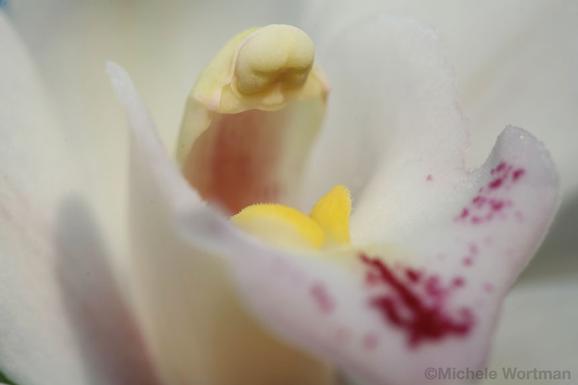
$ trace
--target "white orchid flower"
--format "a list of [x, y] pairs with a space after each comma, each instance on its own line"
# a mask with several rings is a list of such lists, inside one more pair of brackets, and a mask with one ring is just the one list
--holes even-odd
[[[134, 143], [131, 174], [131, 220], [135, 246], [134, 270], [120, 275], [136, 287], [133, 323], [121, 322], [122, 302], [112, 304], [111, 320], [117, 325], [118, 337], [137, 336], [126, 350], [106, 339], [92, 347], [89, 340], [105, 330], [86, 330], [52, 309], [62, 307], [50, 268], [39, 271], [47, 276], [36, 290], [21, 288], [26, 302], [4, 304], [13, 318], [1, 330], [12, 331], [1, 356], [13, 379], [33, 384], [47, 378], [58, 383], [154, 383], [156, 371], [167, 384], [206, 380], [223, 384], [243, 378], [244, 383], [270, 383], [274, 378], [308, 384], [329, 381], [327, 368], [268, 335], [238, 303], [240, 295], [268, 326], [288, 340], [360, 377], [379, 383], [421, 383], [425, 363], [473, 367], [483, 364], [498, 306], [512, 281], [533, 252], [549, 222], [555, 203], [556, 177], [547, 155], [531, 135], [515, 128], [504, 132], [487, 164], [472, 175], [465, 172], [462, 157], [464, 128], [455, 108], [452, 83], [436, 50], [436, 40], [429, 30], [399, 19], [378, 19], [342, 32], [340, 43], [321, 52], [332, 88], [328, 118], [302, 184], [291, 178], [286, 194], [299, 208], [311, 208], [312, 199], [322, 197], [333, 184], [344, 184], [351, 190], [354, 203], [351, 226], [347, 226], [348, 215], [329, 216], [329, 223], [351, 232], [350, 238], [337, 236], [323, 226], [325, 216], [289, 218], [279, 214], [280, 206], [265, 214], [275, 217], [267, 225], [288, 227], [284, 237], [268, 241], [285, 243], [278, 246], [267, 244], [267, 231], [253, 225], [264, 217], [258, 211], [237, 225], [254, 232], [253, 236], [244, 233], [209, 206], [188, 185], [155, 136], [154, 127], [124, 70], [111, 66], [112, 76], [129, 113]], [[72, 179], [65, 174], [60, 182], [53, 170], [66, 161], [52, 160], [62, 147], [53, 131], [46, 137], [57, 144], [36, 140], [38, 119], [46, 126], [49, 119], [17, 113], [12, 125], [24, 127], [11, 142], [26, 143], [26, 153], [11, 154], [7, 159], [28, 159], [34, 143], [47, 154], [44, 173], [54, 190], [33, 205], [54, 208]], [[84, 251], [84, 242], [91, 241], [93, 257], [105, 252], [89, 233], [80, 231], [76, 244], [68, 232], [70, 223], [63, 222], [57, 247], [46, 238], [48, 255], [31, 253], [31, 257]], [[322, 242], [297, 246], [291, 231], [302, 230], [312, 223], [323, 238], [344, 241], [338, 249], [322, 246]], [[353, 143], [340, 168], [325, 164], [337, 143]], [[75, 273], [94, 272], [93, 264], [63, 267], [64, 289], [79, 288], [66, 285]], [[332, 192], [319, 202], [335, 203], [342, 214], [348, 214], [348, 200]], [[43, 326], [34, 324], [27, 311], [41, 312], [44, 307], [55, 318]], [[25, 234], [15, 230], [13, 222], [2, 223], [15, 250]], [[431, 312], [420, 330], [420, 310], [409, 304], [422, 299]], [[7, 63], [27, 75], [17, 79], [30, 84], [22, 56]], [[9, 272], [4, 282], [13, 294], [22, 276]], [[12, 183], [31, 196], [39, 180]], [[148, 366], [140, 353], [138, 338], [143, 338], [151, 354]], [[82, 223], [77, 207], [71, 206], [62, 218]], [[114, 364], [104, 357], [114, 349], [123, 359]], [[44, 174], [33, 158], [29, 175]], [[226, 267], [231, 269], [237, 286], [229, 287]], [[28, 170], [6, 167], [12, 177]], [[82, 345], [76, 348], [73, 332], [80, 332]], [[117, 293], [110, 289], [96, 294], [113, 298]], [[256, 135], [250, 143], [273, 144]], [[43, 303], [37, 304], [33, 294], [44, 292]], [[228, 200], [217, 194], [216, 202], [227, 207]], [[448, 294], [433, 294], [451, 283]], [[35, 281], [39, 270], [32, 270], [28, 284]], [[95, 290], [103, 282], [88, 280]], [[8, 212], [23, 207], [16, 201]], [[60, 341], [58, 355], [52, 341]], [[89, 317], [80, 319], [90, 328]], [[359, 74], [381, 74], [377, 78]], [[374, 50], [386, 56], [368, 54]], [[368, 272], [374, 284], [366, 282]], [[232, 344], [243, 352], [229, 349]]]

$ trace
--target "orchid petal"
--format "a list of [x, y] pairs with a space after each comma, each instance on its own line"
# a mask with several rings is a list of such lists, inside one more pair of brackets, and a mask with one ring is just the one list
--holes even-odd
[[[50, 253], [51, 229], [46, 221], [49, 215], [54, 218], [60, 190], [68, 185], [66, 178], [66, 164], [62, 144], [55, 138], [58, 133], [38, 85], [38, 81], [27, 55], [2, 13], [0, 13], [0, 46], [4, 55], [0, 62], [2, 103], [0, 107], [0, 124], [2, 128], [1, 173], [0, 193], [2, 197], [0, 223], [2, 268], [0, 272], [1, 292], [0, 361], [3, 370], [16, 381], [33, 384], [45, 383], [46, 379], [63, 384], [71, 384], [82, 378], [82, 364], [78, 357], [78, 351], [66, 322], [54, 270], [54, 258]], [[34, 161], [40, 158], [42, 162]]]
[[[263, 330], [242, 307], [231, 283], [223, 261], [214, 255], [220, 255], [219, 243], [226, 241], [229, 233], [237, 231], [223, 216], [209, 208], [189, 186], [179, 172], [176, 164], [170, 161], [154, 131], [154, 126], [125, 71], [116, 65], [109, 63], [108, 70], [120, 100], [126, 108], [132, 133], [133, 143], [131, 185], [133, 192], [131, 202], [131, 221], [136, 273], [140, 276], [137, 302], [139, 311], [144, 320], [149, 342], [163, 379], [168, 383], [190, 384], [205, 383], [228, 385], [241, 382], [259, 385], [273, 383], [328, 384], [332, 376], [327, 366], [288, 346]], [[182, 223], [190, 214], [191, 226]], [[193, 235], [194, 241], [187, 240], [182, 234]], [[212, 234], [205, 238], [206, 230]]]
[[[386, 186], [389, 190], [399, 188], [405, 189], [404, 194], [412, 194], [410, 183], [421, 183], [427, 174], [438, 175], [460, 171], [466, 138], [461, 115], [457, 109], [453, 79], [440, 53], [437, 37], [432, 31], [411, 20], [384, 16], [365, 20], [342, 30], [331, 45], [320, 48], [320, 59], [326, 70], [332, 89], [327, 121], [310, 163], [309, 175], [304, 184], [307, 204], [335, 184], [345, 184], [352, 192], [355, 200], [359, 202], [369, 187], [369, 179], [376, 173], [389, 173], [396, 181], [396, 185]], [[410, 174], [427, 162], [426, 175]], [[398, 209], [421, 211], [421, 207], [411, 207], [407, 205]]]
[[440, 36], [441, 43], [454, 67], [459, 90], [458, 98], [471, 125], [472, 146], [465, 160], [474, 165], [482, 162], [500, 131], [506, 124], [518, 124], [546, 142], [561, 173], [563, 200], [571, 200], [577, 191], [578, 179], [574, 170], [574, 145], [578, 133], [575, 129], [578, 119], [574, 106], [578, 77], [574, 74], [578, 57], [578, 47], [570, 37], [576, 35], [578, 26], [575, 22], [577, 4], [565, 1], [546, 2], [539, 0], [518, 0], [478, 3], [474, 4], [457, 0], [443, 0], [432, 3], [415, 0], [366, 0], [363, 7], [354, 7], [346, 0], [317, 0], [304, 9], [304, 27], [318, 43], [323, 43], [334, 39], [344, 25], [350, 25], [369, 15], [386, 14], [412, 17], [432, 27]]
[[575, 69], [578, 64], [578, 44], [570, 36], [578, 35], [578, 26], [574, 21], [578, 9], [577, 4], [570, 2], [549, 3], [535, 2], [528, 18], [507, 36], [501, 36], [490, 53], [485, 53], [485, 60], [479, 60], [480, 53], [470, 57], [465, 57], [458, 63], [463, 86], [462, 96], [464, 112], [471, 120], [472, 143], [476, 143], [469, 157], [471, 164], [483, 158], [483, 153], [491, 146], [492, 140], [502, 126], [514, 123], [523, 127], [546, 142], [560, 173], [562, 197], [564, 202], [571, 202], [578, 195], [578, 175], [575, 171], [576, 157], [574, 143], [578, 142], [578, 112], [575, 107], [578, 96], [578, 79]]
[[[153, 379], [144, 363], [134, 328], [130, 329], [130, 316], [117, 292], [104, 258], [107, 254], [94, 226], [85, 215], [84, 204], [75, 204], [72, 200], [81, 190], [77, 183], [80, 179], [69, 156], [69, 145], [47, 103], [37, 75], [25, 50], [4, 16], [0, 11], [0, 48], [4, 55], [0, 63], [0, 100], [0, 197], [0, 294], [0, 367], [15, 383], [31, 385], [50, 383], [66, 385], [90, 385], [132, 383], [153, 384]], [[110, 354], [110, 350], [116, 352], [113, 360]]]

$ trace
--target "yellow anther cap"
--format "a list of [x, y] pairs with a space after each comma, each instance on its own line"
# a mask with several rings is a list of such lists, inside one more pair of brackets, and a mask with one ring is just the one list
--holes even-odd
[[351, 201], [349, 189], [342, 185], [338, 185], [334, 187], [316, 203], [311, 213], [311, 217], [319, 224], [326, 234], [327, 242], [336, 245], [340, 245], [349, 244], [350, 240], [349, 225], [349, 220], [351, 212]]
[[309, 216], [293, 208], [278, 204], [259, 204], [248, 206], [232, 218], [232, 222], [245, 231], [273, 245], [286, 248], [305, 248], [320, 249], [324, 247], [330, 247], [348, 245], [350, 240], [349, 231], [349, 219], [351, 211], [351, 202], [349, 190], [345, 186], [338, 185], [333, 188], [317, 202]]

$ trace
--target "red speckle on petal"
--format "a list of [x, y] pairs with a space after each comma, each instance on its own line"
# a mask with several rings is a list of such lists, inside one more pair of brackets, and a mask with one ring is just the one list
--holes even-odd
[[326, 288], [323, 284], [319, 283], [314, 283], [310, 288], [310, 293], [319, 310], [325, 314], [331, 314], [334, 310], [335, 306], [335, 302], [328, 292]]
[[453, 286], [457, 287], [461, 287], [465, 285], [465, 279], [462, 277], [455, 277], [452, 282]]
[[426, 177], [426, 181], [430, 181], [429, 182], [433, 181], [433, 176], [430, 174], [429, 173]]
[[369, 286], [373, 286], [379, 283], [379, 278], [375, 273], [367, 271], [369, 272], [366, 273], [365, 280], [366, 284]]
[[491, 171], [492, 174], [498, 173], [502, 171], [506, 168], [506, 163], [502, 161], [493, 169]]
[[486, 282], [483, 286], [484, 290], [489, 293], [493, 292], [494, 288], [494, 285], [492, 283]]
[[439, 298], [437, 297], [443, 296], [445, 292], [441, 285], [440, 281], [438, 276], [433, 275], [433, 276], [428, 277], [425, 284], [425, 288], [426, 292], [429, 296]]
[[[404, 280], [403, 276], [399, 276], [380, 259], [361, 254], [360, 259], [367, 268], [378, 275], [382, 286], [387, 289], [385, 293], [374, 296], [370, 301], [370, 306], [380, 312], [385, 321], [405, 331], [408, 338], [408, 343], [412, 348], [427, 340], [433, 341], [442, 339], [452, 335], [463, 337], [467, 335], [474, 324], [474, 318], [470, 309], [462, 308], [456, 313], [451, 312], [447, 307], [447, 300], [452, 291], [460, 288], [453, 283], [444, 288], [438, 276], [431, 276], [419, 282], [414, 282], [410, 280]], [[422, 289], [425, 283], [425, 290]]]
[[508, 218], [507, 212], [513, 205], [512, 201], [503, 197], [502, 191], [508, 191], [525, 173], [524, 168], [516, 168], [512, 165], [502, 160], [496, 167], [491, 170], [492, 179], [486, 184], [479, 189], [477, 194], [472, 198], [470, 203], [463, 207], [459, 215], [454, 218], [455, 221], [461, 221], [475, 225], [487, 223], [500, 219], [504, 220]]
[[379, 343], [377, 335], [376, 335], [372, 333], [367, 333], [367, 334], [363, 336], [362, 344], [364, 348], [365, 349], [370, 351], [376, 349]]
[[492, 200], [491, 202], [490, 200], [491, 209], [494, 211], [499, 211], [503, 208], [505, 204], [503, 201], [499, 200]]
[[519, 179], [525, 174], [525, 170], [521, 168], [517, 169], [513, 172], [512, 177], [513, 181], [517, 181]]
[[499, 188], [502, 184], [503, 183], [503, 179], [499, 178], [496, 178], [488, 184], [488, 187], [491, 189], [495, 189]]
[[408, 268], [406, 270], [406, 274], [408, 278], [411, 282], [418, 282], [421, 276], [420, 272], [414, 269]]
[[484, 205], [487, 200], [487, 198], [483, 196], [479, 195], [478, 195], [473, 198], [472, 202], [476, 207], [480, 207]]
[[335, 337], [338, 343], [342, 343], [343, 344], [348, 343], [352, 336], [352, 333], [350, 329], [345, 327], [339, 327], [336, 332]]

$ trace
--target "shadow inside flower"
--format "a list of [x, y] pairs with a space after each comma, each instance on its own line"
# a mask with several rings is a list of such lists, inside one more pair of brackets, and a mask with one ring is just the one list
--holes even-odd
[[149, 362], [144, 345], [131, 312], [123, 298], [122, 292], [110, 266], [110, 253], [106, 246], [86, 204], [79, 199], [71, 198], [61, 206], [57, 229], [57, 243], [59, 259], [56, 264], [57, 273], [64, 305], [73, 326], [83, 360], [86, 364], [87, 384], [95, 385], [108, 384], [124, 384], [155, 385], [159, 382]]
[[567, 202], [561, 207], [549, 232], [541, 247], [532, 261], [521, 277], [519, 285], [531, 284], [537, 280], [546, 281], [559, 281], [562, 279], [574, 279], [578, 277], [578, 239], [576, 231], [578, 227], [578, 197]]

